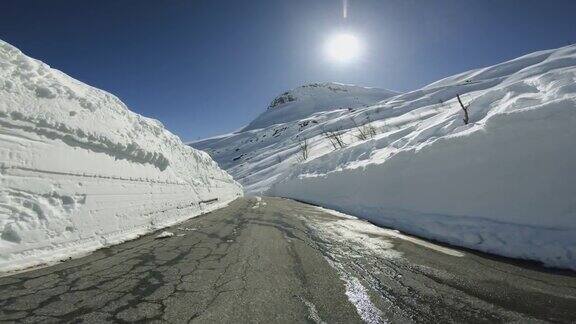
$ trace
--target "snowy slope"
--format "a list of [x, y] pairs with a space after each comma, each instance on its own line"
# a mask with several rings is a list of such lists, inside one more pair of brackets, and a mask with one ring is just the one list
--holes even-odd
[[[289, 197], [317, 204], [369, 219], [373, 222], [425, 237], [496, 254], [541, 261], [548, 265], [576, 269], [576, 146], [576, 45], [557, 49], [537, 52], [493, 66], [474, 70], [441, 80], [418, 90], [398, 95], [371, 106], [341, 113], [324, 112], [307, 119], [206, 142], [208, 150], [221, 165], [253, 191], [270, 189], [267, 194]], [[339, 131], [346, 147], [334, 150], [323, 133], [327, 131]], [[456, 99], [456, 94], [460, 94], [465, 104], [469, 104], [470, 124], [464, 125], [462, 111]], [[358, 139], [364, 124], [377, 129], [375, 138]], [[309, 156], [304, 162], [299, 155], [302, 138], [308, 138]], [[263, 133], [285, 128], [282, 135], [265, 143]], [[237, 150], [238, 161], [221, 160]]]
[[322, 129], [317, 126], [336, 119], [340, 116], [346, 116], [351, 111], [371, 105], [399, 94], [389, 90], [334, 83], [314, 83], [299, 87], [281, 94], [272, 101], [267, 110], [241, 131], [190, 143], [194, 147], [206, 151], [225, 169], [238, 181], [243, 185], [246, 192], [251, 193], [258, 193], [267, 190], [272, 182], [280, 175], [296, 163], [297, 157], [298, 138], [318, 135]]
[[0, 40], [0, 271], [11, 270], [59, 259], [119, 242], [219, 207], [241, 195], [241, 187], [206, 154], [182, 144], [179, 138], [166, 130], [159, 122], [133, 113], [117, 98], [110, 94], [77, 81], [39, 61], [29, 58], [12, 46]]
[[326, 111], [363, 107], [369, 106], [377, 102], [398, 94], [398, 93], [388, 90], [335, 83], [311, 83], [285, 92], [273, 99], [267, 110], [250, 123], [244, 130], [249, 130], [263, 128], [271, 125], [284, 123], [305, 118], [315, 113]]

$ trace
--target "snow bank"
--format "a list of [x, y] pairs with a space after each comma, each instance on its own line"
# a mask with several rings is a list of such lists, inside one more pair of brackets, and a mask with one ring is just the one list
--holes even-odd
[[[278, 177], [269, 194], [299, 199], [365, 218], [377, 223], [424, 237], [500, 255], [541, 261], [550, 266], [576, 269], [576, 146], [576, 45], [553, 50], [542, 51], [491, 67], [479, 69], [442, 80], [416, 91], [399, 95], [380, 104], [350, 114], [357, 118], [368, 117], [378, 129], [378, 135], [365, 141], [348, 141], [347, 147], [327, 153], [311, 154], [312, 158], [294, 166]], [[461, 108], [454, 97], [458, 92], [470, 107], [470, 124], [464, 126]], [[314, 136], [309, 139], [312, 147], [321, 147], [322, 137]], [[343, 123], [342, 118], [331, 123]]]
[[7, 43], [0, 41], [0, 271], [12, 270], [64, 258], [120, 242], [222, 206], [242, 194], [241, 187], [206, 154], [182, 144], [179, 138], [166, 130], [159, 122], [133, 113], [117, 98], [110, 94], [77, 81], [39, 61], [29, 58]]

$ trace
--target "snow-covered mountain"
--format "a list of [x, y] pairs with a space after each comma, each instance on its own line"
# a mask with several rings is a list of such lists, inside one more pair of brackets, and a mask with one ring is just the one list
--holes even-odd
[[362, 87], [337, 83], [311, 83], [285, 92], [273, 99], [267, 110], [250, 123], [244, 130], [258, 129], [275, 124], [279, 124], [302, 119], [319, 112], [366, 107], [385, 99], [398, 94], [393, 91], [375, 88]]
[[[324, 110], [302, 118], [272, 125], [267, 123], [252, 125], [243, 131], [197, 142], [191, 145], [205, 150], [225, 169], [244, 185], [248, 193], [261, 192], [310, 202], [369, 219], [373, 222], [432, 239], [501, 255], [542, 261], [548, 265], [576, 269], [576, 115], [576, 44], [562, 48], [532, 53], [510, 61], [446, 78], [414, 91], [393, 96], [367, 107], [358, 106], [354, 109]], [[277, 101], [282, 105], [273, 111], [289, 113], [292, 101], [286, 97]], [[468, 107], [469, 123], [464, 123], [464, 112], [456, 96]]]
[[[323, 128], [317, 126], [329, 123], [358, 109], [365, 108], [397, 95], [395, 91], [334, 83], [311, 83], [283, 93], [272, 100], [267, 109], [245, 128], [238, 132], [219, 136], [190, 143], [194, 147], [206, 151], [243, 186], [248, 193], [261, 193], [269, 188], [270, 184], [276, 181], [277, 177], [295, 164], [298, 156], [299, 139], [319, 135]], [[335, 128], [345, 127], [339, 124], [328, 127]], [[327, 146], [325, 152], [330, 152]]]
[[157, 121], [133, 113], [116, 97], [104, 91], [88, 86], [41, 62], [30, 58], [6, 42], [0, 41], [0, 270], [10, 270], [55, 260], [116, 243], [219, 207], [242, 194], [241, 187], [206, 154], [186, 146]]

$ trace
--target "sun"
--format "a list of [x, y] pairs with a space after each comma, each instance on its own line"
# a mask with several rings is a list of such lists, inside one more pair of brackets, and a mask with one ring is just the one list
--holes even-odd
[[326, 44], [326, 54], [331, 60], [344, 63], [345, 62], [349, 62], [355, 59], [360, 55], [361, 49], [361, 45], [359, 41], [355, 36], [351, 34], [344, 33], [335, 35], [330, 38]]

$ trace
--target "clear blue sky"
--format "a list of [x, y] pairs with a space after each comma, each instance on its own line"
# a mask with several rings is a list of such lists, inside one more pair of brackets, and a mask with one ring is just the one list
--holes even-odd
[[[473, 68], [494, 64], [532, 51], [558, 47], [574, 43], [576, 39], [576, 1], [534, 0], [350, 0], [349, 18], [345, 24], [341, 18], [341, 0], [183, 1], [105, 0], [91, 1], [0, 0], [0, 38], [18, 47], [26, 53], [84, 82], [111, 92], [121, 98], [133, 111], [159, 120], [173, 132], [188, 140], [229, 132], [246, 124], [264, 110], [273, 97], [285, 90], [313, 81], [336, 81], [403, 91], [412, 90], [443, 77]], [[345, 66], [336, 65], [326, 59], [322, 48], [328, 36], [339, 30], [350, 30], [365, 43], [365, 52], [361, 59]]]

